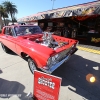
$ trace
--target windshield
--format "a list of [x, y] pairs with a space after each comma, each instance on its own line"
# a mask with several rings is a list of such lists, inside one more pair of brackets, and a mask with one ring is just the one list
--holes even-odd
[[21, 35], [25, 35], [38, 33], [42, 33], [42, 31], [39, 26], [18, 26], [14, 27], [15, 32], [17, 36]]

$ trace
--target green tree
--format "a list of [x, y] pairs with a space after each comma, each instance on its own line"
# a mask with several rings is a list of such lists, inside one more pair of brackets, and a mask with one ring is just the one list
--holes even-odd
[[8, 14], [11, 16], [12, 22], [14, 25], [13, 19], [16, 13], [18, 13], [18, 11], [16, 5], [15, 6], [12, 2], [8, 1], [5, 1], [2, 3]]
[[3, 17], [4, 23], [6, 26], [6, 22], [5, 18], [8, 18], [8, 15], [5, 8], [1, 5], [0, 4], [0, 9], [1, 21]]
[[17, 20], [14, 16], [13, 18], [13, 22], [17, 22]]

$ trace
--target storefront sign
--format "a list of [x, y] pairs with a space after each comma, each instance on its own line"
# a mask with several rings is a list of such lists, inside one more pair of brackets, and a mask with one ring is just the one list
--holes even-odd
[[37, 100], [58, 100], [60, 87], [61, 83], [61, 78], [51, 75], [41, 72], [37, 71], [35, 71], [34, 74], [34, 89], [33, 93], [34, 93], [33, 97]]
[[92, 37], [91, 40], [91, 42], [95, 42], [96, 43], [100, 42], [100, 38], [98, 38]]

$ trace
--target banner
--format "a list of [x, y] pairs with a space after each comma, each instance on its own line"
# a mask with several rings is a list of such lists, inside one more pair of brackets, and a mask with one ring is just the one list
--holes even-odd
[[59, 93], [61, 82], [62, 79], [58, 77], [44, 73], [43, 72], [35, 71], [34, 74], [34, 83], [33, 96], [35, 100], [58, 100], [59, 96]]
[[47, 11], [35, 14], [34, 15], [30, 17], [30, 16], [27, 18], [22, 18], [22, 20], [20, 19], [17, 21], [22, 21], [23, 20], [24, 22], [24, 19], [28, 21], [37, 20], [45, 19], [60, 18], [66, 17], [77, 16], [87, 16], [96, 15], [100, 15], [100, 1], [93, 1], [95, 2], [91, 2], [78, 5], [66, 7], [52, 10]]

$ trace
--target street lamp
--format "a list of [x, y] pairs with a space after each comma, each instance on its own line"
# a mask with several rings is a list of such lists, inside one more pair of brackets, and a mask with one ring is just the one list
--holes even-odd
[[53, 10], [54, 5], [54, 1], [56, 0], [50, 0], [53, 1], [52, 8]]

